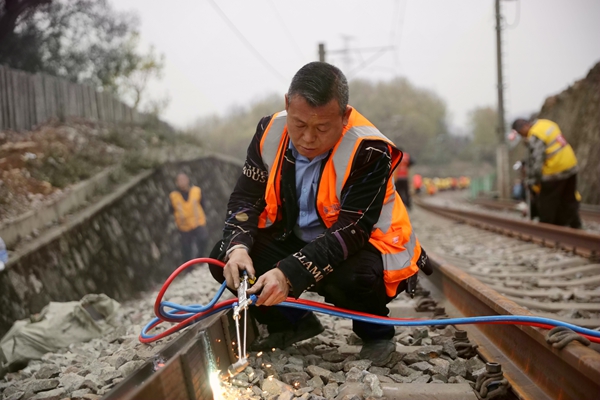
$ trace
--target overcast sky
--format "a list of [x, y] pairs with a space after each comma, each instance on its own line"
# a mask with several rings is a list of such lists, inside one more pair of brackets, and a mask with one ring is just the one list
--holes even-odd
[[[151, 88], [154, 94], [170, 93], [171, 102], [163, 118], [179, 127], [185, 127], [199, 117], [215, 113], [223, 114], [234, 105], [243, 105], [272, 93], [284, 94], [294, 73], [304, 64], [317, 59], [318, 42], [326, 43], [327, 61], [339, 66], [349, 77], [386, 80], [403, 75], [416, 85], [434, 90], [447, 102], [450, 124], [457, 130], [466, 129], [467, 113], [476, 106], [496, 105], [496, 60], [493, 0], [351, 0], [337, 1], [315, 0], [175, 0], [111, 0], [116, 9], [135, 11], [140, 16], [142, 43], [153, 45], [166, 56], [165, 77]], [[547, 96], [560, 92], [585, 75], [600, 58], [600, 0], [502, 0], [502, 10], [508, 27], [504, 32], [504, 40], [507, 119], [539, 109]], [[338, 50], [373, 48], [394, 46], [396, 50], [350, 52], [346, 57]]]

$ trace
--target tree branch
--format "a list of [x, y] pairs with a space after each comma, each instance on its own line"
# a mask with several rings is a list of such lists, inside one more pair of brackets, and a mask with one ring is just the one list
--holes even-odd
[[4, 6], [2, 10], [0, 10], [0, 43], [7, 36], [13, 32], [15, 28], [19, 17], [27, 11], [46, 4], [50, 4], [53, 0], [4, 0]]

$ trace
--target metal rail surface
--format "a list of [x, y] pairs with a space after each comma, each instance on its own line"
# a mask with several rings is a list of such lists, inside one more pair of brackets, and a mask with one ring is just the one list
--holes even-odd
[[[478, 325], [468, 327], [469, 334], [479, 330], [480, 336], [475, 335], [476, 340], [482, 340], [479, 350], [487, 360], [501, 363], [515, 394], [522, 399], [534, 399], [547, 398], [580, 400], [587, 399], [598, 399], [600, 394], [600, 353], [595, 351], [576, 342], [571, 343], [562, 350], [558, 350], [550, 346], [545, 339], [545, 331], [532, 327], [512, 325]], [[437, 270], [428, 278], [451, 304], [462, 314], [466, 316], [507, 315], [533, 315], [531, 313], [456, 267], [450, 265], [434, 254], [429, 255]]]
[[[470, 203], [493, 209], [506, 210], [518, 212], [516, 207], [519, 203], [518, 201], [503, 199], [494, 199], [482, 197], [469, 200]], [[588, 204], [580, 204], [580, 208], [579, 212], [582, 219], [586, 221], [591, 221], [600, 223], [600, 207]]]
[[[479, 325], [475, 326], [461, 326], [480, 345], [478, 350], [484, 361], [501, 363], [505, 375], [511, 384], [514, 395], [521, 399], [597, 399], [600, 392], [600, 354], [576, 342], [570, 344], [562, 350], [556, 350], [545, 342], [544, 331], [536, 328], [508, 325]], [[217, 371], [226, 372], [227, 366], [235, 361], [234, 337], [235, 331], [230, 313], [222, 312], [200, 322], [181, 334], [155, 357], [123, 381], [105, 396], [103, 400], [142, 400], [155, 399], [178, 400], [196, 400], [213, 399], [209, 375]], [[435, 254], [429, 254], [437, 271], [422, 282], [426, 289], [432, 288], [444, 299], [449, 316], [520, 315], [533, 315], [527, 311], [461, 270], [448, 264]], [[385, 393], [411, 388], [410, 384], [383, 384]], [[249, 342], [254, 339], [256, 331], [249, 328]]]
[[[103, 398], [103, 400], [148, 400], [152, 399], [171, 400], [213, 400], [213, 393], [210, 383], [210, 374], [218, 371], [225, 372], [228, 366], [234, 362], [236, 357], [232, 339], [235, 335], [231, 314], [224, 311], [201, 321], [183, 333], [139, 369], [120, 383]], [[256, 333], [253, 329], [249, 329], [249, 340], [253, 340]]]
[[579, 230], [542, 223], [537, 223], [501, 217], [478, 211], [469, 211], [451, 207], [434, 205], [422, 200], [418, 200], [414, 202], [424, 209], [452, 219], [458, 220], [472, 225], [499, 232], [525, 240], [531, 241], [551, 247], [559, 247], [587, 257], [597, 258], [600, 251], [600, 235]]

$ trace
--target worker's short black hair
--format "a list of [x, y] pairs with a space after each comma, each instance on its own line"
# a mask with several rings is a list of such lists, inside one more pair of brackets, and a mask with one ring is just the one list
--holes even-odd
[[348, 104], [349, 98], [349, 89], [347, 80], [341, 70], [330, 64], [323, 62], [311, 62], [300, 69], [293, 78], [288, 91], [288, 102], [294, 95], [301, 95], [312, 107], [319, 107], [328, 103], [333, 99], [337, 99], [340, 109], [340, 113], [343, 115]]
[[513, 122], [512, 127], [513, 130], [519, 131], [526, 125], [530, 124], [530, 122], [529, 121], [525, 119], [520, 118], [518, 119], [517, 119]]

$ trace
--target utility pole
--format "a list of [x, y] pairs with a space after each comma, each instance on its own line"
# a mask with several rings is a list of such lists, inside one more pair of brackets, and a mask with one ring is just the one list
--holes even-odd
[[495, 0], [496, 33], [497, 57], [497, 85], [498, 107], [498, 129], [499, 141], [501, 144], [505, 141], [504, 137], [506, 132], [505, 127], [504, 102], [504, 95], [503, 91], [504, 87], [502, 66], [502, 32], [500, 6], [500, 0]]
[[321, 62], [325, 62], [325, 44], [323, 43], [319, 43], [318, 45], [318, 49], [319, 61]]
[[498, 193], [501, 198], [509, 198], [509, 176], [510, 178], [509, 165], [508, 149], [505, 141], [506, 127], [505, 122], [504, 99], [504, 87], [502, 66], [502, 19], [500, 7], [500, 0], [495, 0], [496, 35], [497, 57], [497, 77], [498, 117], [498, 145], [496, 153], [497, 181], [497, 187]]

